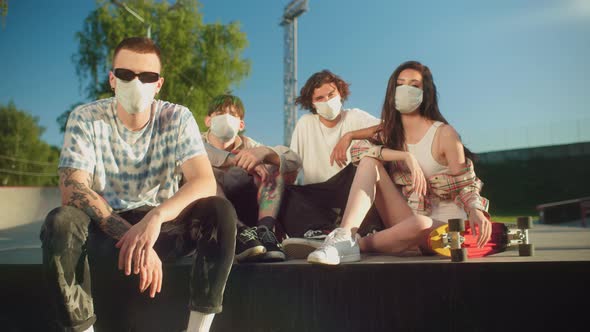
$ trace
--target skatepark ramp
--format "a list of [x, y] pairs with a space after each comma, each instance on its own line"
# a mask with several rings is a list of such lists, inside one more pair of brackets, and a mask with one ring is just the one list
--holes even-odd
[[48, 212], [62, 204], [58, 187], [0, 187], [0, 206], [2, 207], [3, 217], [0, 223], [0, 231], [7, 229], [39, 222], [43, 221]]

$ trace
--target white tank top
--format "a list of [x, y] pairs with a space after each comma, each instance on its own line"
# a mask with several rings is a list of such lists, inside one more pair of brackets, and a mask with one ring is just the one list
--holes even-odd
[[[432, 155], [432, 148], [435, 135], [438, 129], [443, 123], [439, 121], [435, 121], [418, 143], [414, 144], [407, 144], [408, 151], [416, 158], [426, 178], [428, 178], [435, 174], [444, 173], [448, 173], [449, 171], [448, 167], [437, 162]], [[451, 201], [441, 201], [440, 203], [432, 206], [431, 218], [439, 221], [446, 222], [452, 218], [461, 218], [466, 219], [466, 213], [453, 202]]]

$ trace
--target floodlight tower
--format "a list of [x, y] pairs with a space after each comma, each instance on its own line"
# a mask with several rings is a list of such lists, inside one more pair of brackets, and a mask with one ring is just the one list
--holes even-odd
[[297, 109], [295, 105], [295, 100], [297, 92], [297, 17], [308, 10], [308, 0], [292, 0], [285, 8], [283, 16], [280, 25], [284, 27], [284, 102], [284, 144], [289, 147], [291, 138], [297, 119]]

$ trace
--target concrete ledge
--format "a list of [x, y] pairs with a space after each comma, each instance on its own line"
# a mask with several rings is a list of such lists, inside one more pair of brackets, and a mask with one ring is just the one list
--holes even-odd
[[[373, 256], [363, 262], [332, 267], [310, 265], [302, 261], [292, 261], [280, 264], [234, 265], [226, 290], [223, 312], [215, 318], [212, 331], [500, 331], [567, 331], [586, 322], [587, 307], [583, 304], [590, 294], [590, 285], [587, 281], [590, 265], [589, 261], [544, 262], [481, 262], [451, 263], [446, 260], [422, 261], [400, 263], [387, 256]], [[115, 288], [107, 277], [94, 281], [96, 309], [99, 320], [96, 331], [180, 331], [187, 323], [188, 279], [190, 266], [187, 262], [166, 266], [164, 290], [154, 301], [137, 293], [135, 282]], [[50, 313], [42, 280], [41, 265], [0, 265], [0, 323], [3, 331], [47, 331]]]
[[[537, 248], [535, 257], [521, 257], [513, 250], [463, 263], [453, 263], [443, 257], [400, 257], [365, 254], [361, 262], [332, 267], [310, 265], [301, 259], [279, 263], [234, 264], [226, 290], [223, 312], [215, 318], [212, 331], [246, 331], [263, 332], [312, 331], [576, 331], [587, 324], [587, 300], [590, 296], [590, 230], [585, 228], [539, 225], [531, 230], [531, 237]], [[96, 332], [108, 331], [182, 331], [187, 322], [189, 259], [165, 266], [163, 292], [154, 301], [137, 292], [137, 281], [115, 283], [116, 276], [101, 275], [93, 276], [96, 311], [99, 319]], [[33, 246], [29, 248], [12, 249], [0, 247], [0, 331], [49, 331], [50, 310], [42, 275], [40, 248]]]

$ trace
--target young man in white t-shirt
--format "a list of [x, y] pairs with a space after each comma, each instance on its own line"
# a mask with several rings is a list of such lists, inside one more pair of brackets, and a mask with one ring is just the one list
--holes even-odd
[[[96, 101], [76, 108], [69, 116], [59, 163], [59, 170], [62, 205], [49, 213], [42, 228], [43, 261], [58, 331], [92, 331], [95, 320], [88, 256], [97, 262], [95, 271], [112, 274], [123, 284], [129, 278], [138, 283], [140, 292], [148, 290], [152, 298], [161, 291], [163, 277], [162, 262], [193, 254], [193, 266], [190, 281], [190, 315], [187, 332], [208, 331], [215, 313], [221, 312], [224, 288], [233, 262], [237, 216], [230, 202], [215, 195], [215, 179], [194, 117], [186, 107], [154, 99], [165, 81], [160, 75], [161, 67], [160, 50], [151, 39], [132, 37], [123, 40], [115, 50], [109, 82], [116, 97]], [[116, 311], [125, 312], [133, 297], [123, 295], [118, 298]], [[130, 326], [107, 327], [103, 326], [105, 330], [128, 330]], [[115, 272], [117, 265], [124, 275]]]
[[[351, 132], [366, 128], [374, 128], [381, 120], [358, 108], [343, 109], [342, 104], [350, 95], [349, 84], [329, 70], [323, 70], [312, 75], [302, 88], [295, 102], [310, 112], [299, 119], [293, 133], [290, 147], [302, 158], [303, 186], [289, 186], [282, 212], [282, 218], [289, 236], [301, 237], [305, 229], [313, 231], [319, 228], [329, 232], [338, 220], [339, 213], [343, 212], [355, 170], [351, 164], [350, 147], [337, 149], [338, 142], [345, 136], [349, 139], [348, 143], [354, 139]], [[293, 238], [283, 241], [285, 251], [292, 257], [301, 258], [311, 249], [298, 247], [301, 239]], [[331, 209], [335, 220], [323, 225], [321, 219], [330, 218]], [[317, 211], [309, 212], [313, 206], [317, 207]], [[308, 211], [305, 216], [300, 214], [304, 210]]]
[[334, 159], [332, 153], [337, 144], [345, 134], [361, 129], [370, 127], [381, 123], [379, 119], [364, 111], [357, 108], [343, 109], [342, 104], [350, 95], [349, 84], [328, 70], [323, 71], [313, 74], [302, 88], [300, 93], [295, 102], [311, 112], [302, 116], [298, 121], [292, 136], [290, 148], [300, 156], [303, 164], [303, 185], [324, 182], [342, 170], [350, 161], [350, 148], [347, 149], [345, 157]]

